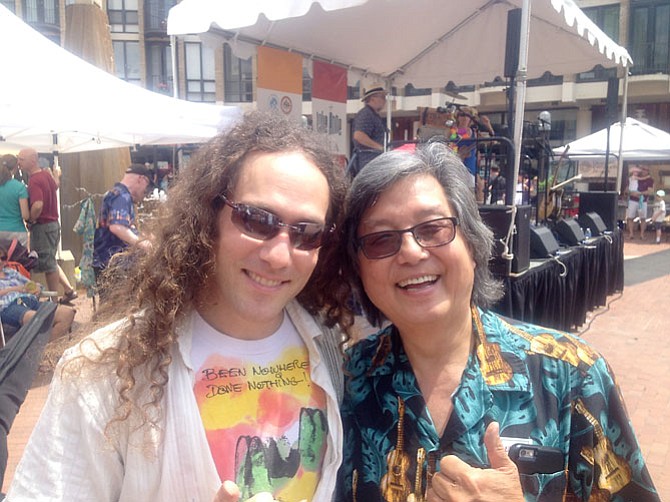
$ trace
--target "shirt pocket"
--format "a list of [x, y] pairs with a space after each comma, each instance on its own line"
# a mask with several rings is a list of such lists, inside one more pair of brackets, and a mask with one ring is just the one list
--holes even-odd
[[563, 497], [566, 489], [566, 475], [564, 470], [559, 472], [548, 474], [520, 474], [520, 479], [526, 501], [558, 502], [563, 501]]

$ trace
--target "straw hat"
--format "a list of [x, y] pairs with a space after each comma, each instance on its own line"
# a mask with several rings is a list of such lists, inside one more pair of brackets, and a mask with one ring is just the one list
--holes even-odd
[[382, 83], [373, 83], [369, 88], [364, 89], [364, 93], [360, 101], [366, 101], [370, 97], [376, 94], [382, 93], [382, 94], [386, 95], [387, 93]]

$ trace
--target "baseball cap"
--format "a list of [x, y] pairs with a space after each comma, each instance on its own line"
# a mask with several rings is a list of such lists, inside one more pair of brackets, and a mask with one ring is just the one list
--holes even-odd
[[136, 174], [144, 176], [149, 180], [149, 186], [152, 187], [154, 186], [154, 181], [155, 175], [153, 169], [148, 168], [142, 164], [131, 164], [128, 169], [124, 172], [127, 174]]

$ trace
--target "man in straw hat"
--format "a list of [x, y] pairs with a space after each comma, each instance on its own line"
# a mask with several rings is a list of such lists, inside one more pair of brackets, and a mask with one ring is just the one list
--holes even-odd
[[364, 108], [359, 111], [354, 119], [353, 126], [353, 139], [357, 163], [352, 166], [351, 171], [352, 177], [356, 174], [371, 160], [381, 153], [384, 149], [384, 139], [387, 132], [386, 125], [380, 114], [386, 103], [386, 98], [387, 92], [382, 84], [374, 84], [366, 89], [361, 100], [365, 103]]

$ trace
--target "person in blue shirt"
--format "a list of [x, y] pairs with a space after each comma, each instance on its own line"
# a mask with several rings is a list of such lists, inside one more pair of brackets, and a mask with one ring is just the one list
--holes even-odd
[[355, 164], [350, 167], [352, 177], [371, 160], [384, 151], [388, 131], [384, 120], [380, 114], [386, 105], [387, 92], [382, 84], [374, 84], [365, 90], [362, 100], [365, 105], [356, 115], [353, 122], [353, 141], [356, 155]]
[[[345, 430], [343, 466], [341, 470], [338, 500], [393, 501], [453, 500], [556, 501], [575, 500], [660, 501], [650, 477], [614, 377], [602, 356], [575, 335], [506, 319], [488, 309], [501, 297], [501, 284], [494, 279], [488, 267], [494, 236], [480, 217], [467, 170], [447, 145], [429, 142], [414, 153], [391, 151], [371, 161], [354, 179], [346, 200], [340, 264], [343, 276], [353, 286], [369, 320], [384, 329], [350, 347], [345, 366], [345, 394], [341, 412]], [[552, 462], [532, 462], [540, 447]], [[510, 452], [526, 452], [516, 464], [505, 450], [511, 446]]]
[[101, 299], [104, 297], [104, 282], [102, 277], [103, 271], [107, 269], [112, 256], [125, 250], [130, 246], [150, 247], [150, 241], [141, 238], [135, 222], [136, 218], [134, 204], [139, 203], [153, 186], [154, 174], [152, 170], [141, 164], [132, 164], [126, 171], [121, 181], [116, 183], [112, 189], [105, 194], [100, 210], [94, 238], [93, 267]]

